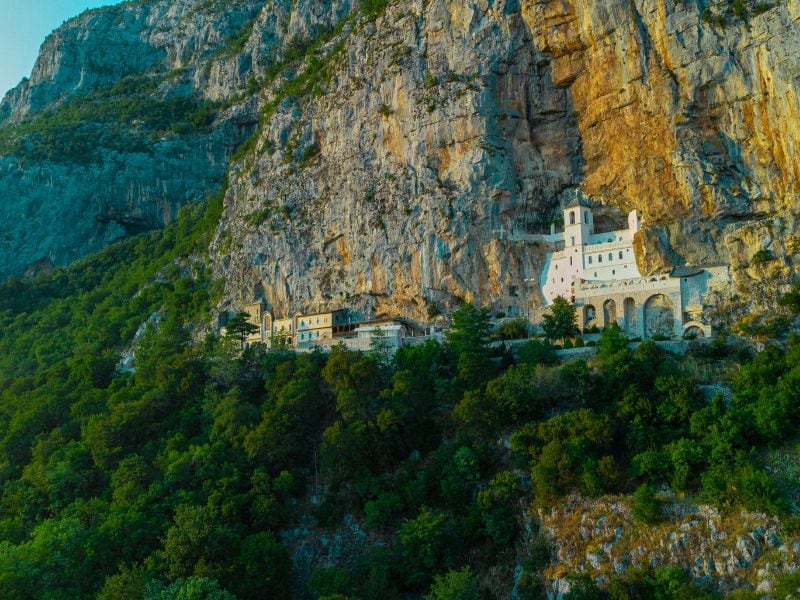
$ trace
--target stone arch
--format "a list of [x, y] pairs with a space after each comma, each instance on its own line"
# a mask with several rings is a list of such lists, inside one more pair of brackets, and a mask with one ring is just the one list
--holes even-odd
[[698, 339], [705, 337], [705, 333], [701, 327], [697, 325], [690, 325], [684, 329], [683, 338], [691, 340]]
[[696, 320], [686, 322], [683, 326], [683, 335], [684, 339], [698, 339], [706, 337], [711, 334], [711, 327]]
[[644, 309], [644, 333], [647, 338], [658, 336], [671, 337], [674, 332], [674, 322], [675, 316], [673, 302], [669, 297], [663, 294], [654, 294], [645, 302]]
[[636, 307], [634, 299], [628, 296], [623, 302], [623, 328], [626, 334], [630, 336], [634, 336], [636, 331]]
[[591, 304], [585, 306], [583, 312], [584, 319], [583, 320], [583, 324], [584, 328], [589, 328], [596, 324], [597, 313], [595, 307]]
[[607, 299], [603, 304], [603, 326], [606, 327], [617, 323], [617, 311], [616, 302], [612, 299]]

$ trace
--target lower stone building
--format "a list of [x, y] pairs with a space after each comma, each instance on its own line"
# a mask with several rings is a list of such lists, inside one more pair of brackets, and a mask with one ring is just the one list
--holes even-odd
[[326, 339], [333, 339], [334, 335], [346, 331], [353, 320], [346, 309], [335, 310], [317, 313], [295, 315], [294, 320], [294, 347], [299, 348], [309, 347]]
[[388, 317], [369, 320], [361, 320], [347, 310], [343, 309], [317, 313], [302, 314], [275, 320], [262, 302], [246, 305], [243, 310], [249, 315], [249, 322], [259, 328], [246, 339], [249, 344], [262, 343], [269, 347], [280, 338], [282, 347], [288, 347], [300, 351], [310, 351], [316, 349], [326, 350], [337, 344], [343, 344], [351, 350], [370, 351], [377, 342], [392, 354], [403, 345], [421, 343], [429, 339], [441, 340], [441, 330], [433, 325], [422, 325], [402, 318]]
[[247, 343], [252, 343], [261, 342], [272, 335], [273, 326], [272, 315], [266, 308], [264, 303], [259, 302], [244, 306], [243, 310], [248, 316], [248, 322], [253, 325], [258, 327], [258, 330], [249, 335], [247, 339]]

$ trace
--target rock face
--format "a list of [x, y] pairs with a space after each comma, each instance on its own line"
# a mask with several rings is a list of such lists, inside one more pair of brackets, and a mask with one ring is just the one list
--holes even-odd
[[[676, 264], [731, 262], [737, 291], [760, 290], [762, 280], [781, 283], [797, 270], [800, 115], [800, 0], [780, 0], [769, 7], [745, 3], [745, 15], [720, 3], [601, 0], [396, 0], [392, 1], [244, 0], [216, 4], [199, 0], [160, 0], [91, 11], [65, 25], [47, 40], [33, 74], [0, 104], [0, 193], [3, 220], [0, 272], [17, 273], [44, 256], [61, 265], [127, 232], [169, 221], [180, 205], [201, 197], [220, 182], [230, 154], [259, 126], [233, 163], [223, 219], [211, 251], [215, 270], [228, 281], [227, 306], [264, 298], [278, 316], [290, 311], [349, 306], [360, 310], [423, 316], [427, 304], [450, 305], [464, 298], [490, 304], [498, 311], [526, 313], [539, 299], [537, 283], [546, 249], [542, 244], [519, 241], [518, 233], [545, 232], [565, 198], [578, 187], [613, 210], [639, 209], [645, 230], [637, 238], [637, 256], [642, 272], [652, 273]], [[108, 109], [131, 96], [154, 104], [150, 111]], [[62, 126], [88, 102], [97, 117]], [[775, 259], [768, 264], [751, 260], [763, 249]]]
[[383, 15], [350, 23], [341, 37], [345, 48], [338, 54], [328, 46], [317, 54], [332, 72], [318, 93], [286, 98], [278, 87], [267, 88], [263, 100], [271, 102], [252, 154], [234, 170], [216, 249], [216, 268], [228, 277], [233, 303], [263, 296], [276, 312], [347, 305], [378, 311], [420, 314], [428, 302], [446, 304], [468, 298], [524, 313], [538, 294], [530, 282], [538, 279], [543, 247], [513, 240], [515, 232], [536, 231], [555, 216], [566, 189], [577, 187], [610, 206], [641, 211], [646, 229], [637, 241], [639, 265], [648, 274], [676, 264], [732, 262], [737, 286], [742, 290], [763, 276], [747, 268], [755, 252], [769, 248], [777, 260], [768, 268], [779, 280], [797, 268], [796, 254], [786, 248], [787, 233], [796, 231], [795, 215], [800, 199], [797, 177], [799, 63], [791, 58], [800, 50], [800, 2], [780, 2], [762, 14], [719, 22], [724, 6], [711, 5], [706, 13], [694, 2], [623, 1], [405, 0], [392, 3]]
[[264, 2], [232, 2], [222, 15], [211, 12], [207, 2], [185, 0], [131, 3], [87, 12], [52, 33], [43, 45], [32, 74], [4, 98], [0, 110], [0, 274], [21, 274], [25, 267], [43, 258], [61, 266], [127, 233], [163, 225], [174, 218], [180, 205], [200, 200], [218, 188], [226, 170], [229, 148], [237, 143], [237, 124], [247, 117], [247, 106], [224, 101], [247, 84], [246, 69], [233, 68], [225, 48], [260, 9]]
[[684, 504], [667, 504], [663, 523], [651, 526], [641, 526], [632, 517], [626, 498], [584, 499], [574, 496], [558, 507], [541, 516], [543, 531], [552, 548], [552, 561], [543, 574], [550, 583], [556, 597], [565, 590], [564, 575], [576, 572], [586, 573], [599, 581], [605, 581], [631, 568], [677, 566], [689, 573], [696, 582], [726, 593], [743, 587], [769, 592], [776, 577], [796, 570], [800, 559], [800, 542], [782, 535], [779, 520], [757, 513], [721, 514], [714, 508]]

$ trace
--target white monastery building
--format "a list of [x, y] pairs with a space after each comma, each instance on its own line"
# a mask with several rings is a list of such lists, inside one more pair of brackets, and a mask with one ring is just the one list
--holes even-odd
[[573, 298], [576, 282], [616, 281], [641, 277], [637, 267], [633, 247], [633, 236], [639, 229], [639, 217], [635, 210], [628, 214], [628, 229], [602, 233], [595, 233], [592, 207], [581, 195], [564, 207], [564, 233], [560, 235], [563, 246], [563, 250], [548, 254], [541, 278], [541, 287], [546, 303], [550, 304], [557, 295], [569, 299]]
[[547, 306], [558, 296], [563, 296], [578, 307], [578, 323], [581, 328], [603, 327], [616, 322], [630, 337], [702, 337], [711, 334], [711, 328], [703, 319], [703, 313], [712, 302], [710, 292], [729, 289], [730, 275], [728, 266], [676, 267], [668, 274], [642, 276], [638, 269], [633, 248], [634, 237], [640, 228], [640, 218], [635, 210], [628, 214], [628, 229], [599, 233], [595, 231], [593, 206], [579, 193], [563, 210], [564, 231], [546, 236], [548, 242], [555, 244], [556, 251], [548, 253], [539, 284]]

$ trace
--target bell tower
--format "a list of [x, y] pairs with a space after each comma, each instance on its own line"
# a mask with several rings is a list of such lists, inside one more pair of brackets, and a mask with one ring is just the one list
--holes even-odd
[[594, 222], [591, 205], [578, 190], [574, 198], [563, 210], [564, 220], [564, 234], [565, 248], [580, 246], [590, 243], [590, 238], [594, 231]]

